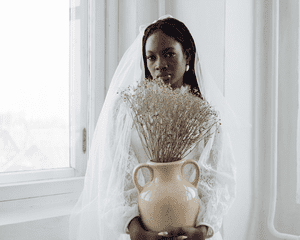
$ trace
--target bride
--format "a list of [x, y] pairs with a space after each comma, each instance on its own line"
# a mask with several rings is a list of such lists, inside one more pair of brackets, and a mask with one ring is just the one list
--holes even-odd
[[[185, 25], [178, 20], [168, 15], [161, 18], [148, 26], [140, 26], [140, 33], [121, 59], [111, 82], [93, 137], [83, 191], [71, 214], [69, 234], [71, 240], [101, 240], [107, 239], [118, 240], [122, 239], [143, 240], [166, 239], [171, 236], [175, 239], [195, 239], [200, 240], [208, 238], [215, 240], [222, 240], [220, 232], [223, 216], [227, 213], [234, 201], [236, 195], [235, 164], [230, 142], [230, 131], [235, 128], [235, 116], [221, 93], [203, 64], [200, 60], [193, 37]], [[200, 170], [200, 179], [197, 188], [201, 204], [196, 223], [194, 227], [169, 228], [160, 233], [145, 230], [139, 214], [138, 203], [138, 193], [133, 182], [133, 169], [140, 163], [148, 161], [130, 116], [128, 107], [117, 92], [122, 89], [133, 86], [145, 78], [160, 78], [166, 83], [170, 83], [173, 89], [186, 85], [190, 85], [192, 90], [198, 90], [198, 97], [206, 99], [219, 112], [222, 125], [209, 139], [205, 139], [185, 158], [197, 160]], [[140, 184], [145, 184], [149, 179], [149, 173], [143, 169], [137, 175]], [[191, 181], [195, 176], [195, 170], [189, 165], [185, 172], [185, 177]]]

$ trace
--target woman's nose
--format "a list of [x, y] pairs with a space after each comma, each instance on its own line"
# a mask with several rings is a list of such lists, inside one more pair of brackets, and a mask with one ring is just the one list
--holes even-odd
[[160, 70], [164, 68], [167, 68], [168, 67], [167, 62], [164, 58], [161, 57], [157, 59], [156, 68], [156, 70]]

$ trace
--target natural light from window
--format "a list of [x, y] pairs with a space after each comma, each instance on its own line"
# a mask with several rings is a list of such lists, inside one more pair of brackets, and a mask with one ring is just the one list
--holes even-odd
[[2, 33], [0, 40], [0, 61], [1, 65], [0, 80], [0, 172], [9, 172], [69, 167], [69, 1], [55, 0], [50, 1], [38, 0], [17, 0], [13, 1], [2, 1], [0, 11], [0, 28]]

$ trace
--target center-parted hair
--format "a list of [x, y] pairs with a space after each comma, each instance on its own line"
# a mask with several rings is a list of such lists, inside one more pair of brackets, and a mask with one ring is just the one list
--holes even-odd
[[[190, 57], [189, 70], [184, 73], [183, 80], [183, 85], [190, 85], [192, 93], [198, 96], [203, 99], [199, 88], [197, 83], [197, 79], [195, 73], [195, 60], [196, 48], [195, 43], [191, 34], [185, 24], [178, 20], [174, 18], [166, 18], [157, 21], [146, 28], [143, 36], [142, 45], [143, 59], [145, 71], [145, 77], [148, 78], [152, 78], [152, 77], [147, 66], [146, 50], [145, 48], [147, 39], [153, 34], [160, 31], [180, 43], [185, 54]], [[195, 93], [197, 90], [198, 94]]]

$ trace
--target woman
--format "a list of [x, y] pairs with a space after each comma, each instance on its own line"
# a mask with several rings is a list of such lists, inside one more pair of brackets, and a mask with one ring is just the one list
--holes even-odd
[[[191, 34], [183, 23], [171, 17], [163, 17], [146, 28], [142, 29], [134, 42], [124, 55], [115, 73], [96, 127], [92, 143], [86, 176], [84, 189], [75, 207], [70, 219], [70, 239], [84, 240], [121, 239], [165, 239], [169, 237], [176, 237], [173, 239], [201, 239], [210, 238], [216, 240], [222, 239], [219, 230], [221, 226], [223, 215], [227, 213], [235, 198], [235, 164], [231, 149], [227, 130], [229, 126], [231, 113], [224, 98], [200, 63], [195, 44]], [[220, 113], [222, 124], [222, 128], [206, 141], [200, 143], [196, 150], [188, 155], [187, 159], [191, 158], [197, 160], [201, 171], [198, 190], [201, 206], [195, 227], [170, 228], [161, 233], [145, 230], [139, 217], [138, 202], [138, 193], [133, 182], [132, 176], [134, 167], [140, 163], [148, 161], [133, 125], [128, 108], [120, 96], [116, 92], [140, 81], [145, 77], [152, 78], [159, 77], [174, 88], [178, 88], [185, 84], [191, 85], [192, 89], [200, 91], [199, 97], [203, 97], [214, 105]], [[149, 175], [142, 169], [137, 176], [141, 185], [149, 180]], [[191, 182], [195, 174], [191, 166], [186, 176]]]

